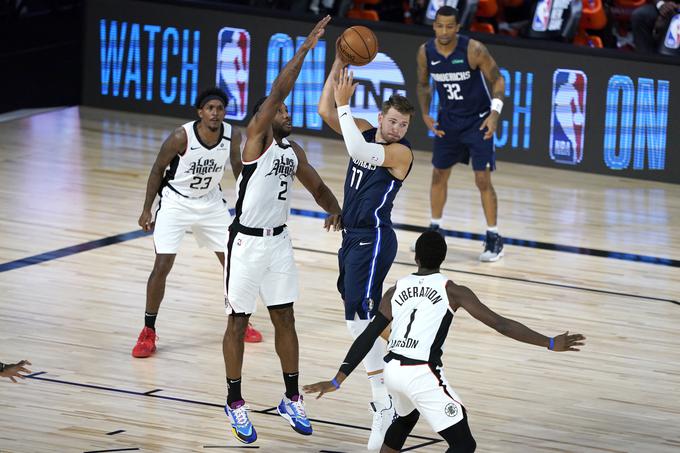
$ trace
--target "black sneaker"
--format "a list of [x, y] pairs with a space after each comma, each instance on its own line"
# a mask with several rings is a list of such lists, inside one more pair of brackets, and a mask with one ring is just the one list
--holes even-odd
[[504, 255], [503, 250], [503, 240], [501, 236], [497, 233], [487, 231], [486, 236], [484, 243], [485, 247], [483, 253], [479, 256], [479, 260], [483, 262], [493, 262], [497, 261]]

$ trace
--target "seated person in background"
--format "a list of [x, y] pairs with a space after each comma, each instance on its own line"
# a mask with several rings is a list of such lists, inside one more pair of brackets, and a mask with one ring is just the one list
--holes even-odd
[[680, 8], [680, 4], [673, 1], [661, 0], [656, 1], [649, 0], [649, 3], [636, 9], [633, 13], [631, 19], [634, 40], [636, 51], [643, 53], [656, 53], [659, 41], [663, 38], [663, 34], [669, 22], [673, 16]]

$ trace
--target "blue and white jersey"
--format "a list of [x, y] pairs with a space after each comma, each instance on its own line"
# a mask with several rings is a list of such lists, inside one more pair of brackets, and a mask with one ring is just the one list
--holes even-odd
[[[381, 167], [354, 159], [350, 159], [345, 180], [342, 216], [343, 227], [348, 229], [386, 227], [391, 227], [391, 212], [394, 200], [402, 185], [402, 181], [394, 177], [386, 167]], [[375, 143], [376, 127], [362, 133], [367, 142]], [[399, 143], [411, 149], [411, 145], [406, 139], [402, 138]]]
[[469, 38], [459, 34], [455, 51], [446, 58], [436, 50], [435, 39], [429, 40], [425, 45], [425, 50], [427, 61], [427, 66], [430, 76], [433, 80], [439, 99], [439, 110], [454, 116], [465, 116], [478, 115], [490, 110], [490, 97], [483, 74], [479, 69], [471, 69], [468, 58], [468, 52]]

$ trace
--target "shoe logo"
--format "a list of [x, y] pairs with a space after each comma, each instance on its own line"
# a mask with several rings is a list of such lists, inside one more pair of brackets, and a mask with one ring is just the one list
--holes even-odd
[[442, 60], [433, 61], [431, 60], [430, 64], [433, 66], [437, 65], [442, 62], [440, 61]]
[[369, 245], [373, 243], [371, 242], [360, 242], [359, 244], [360, 246]]
[[479, 114], [480, 119], [481, 118], [485, 116], [489, 111], [485, 111], [485, 112]]
[[196, 150], [201, 148], [201, 146], [196, 146], [198, 147], [192, 147], [189, 149], [193, 150]]
[[341, 118], [346, 115], [347, 115], [347, 112], [345, 112], [339, 117]]

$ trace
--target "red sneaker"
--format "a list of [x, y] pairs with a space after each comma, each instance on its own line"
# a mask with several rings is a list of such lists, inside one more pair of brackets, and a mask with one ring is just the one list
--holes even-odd
[[156, 351], [156, 347], [155, 343], [158, 338], [154, 330], [144, 326], [138, 338], [137, 342], [132, 351], [132, 356], [138, 358], [145, 358], [150, 356]]
[[257, 343], [262, 341], [262, 334], [258, 331], [249, 323], [246, 329], [244, 336], [244, 342], [253, 343]]

